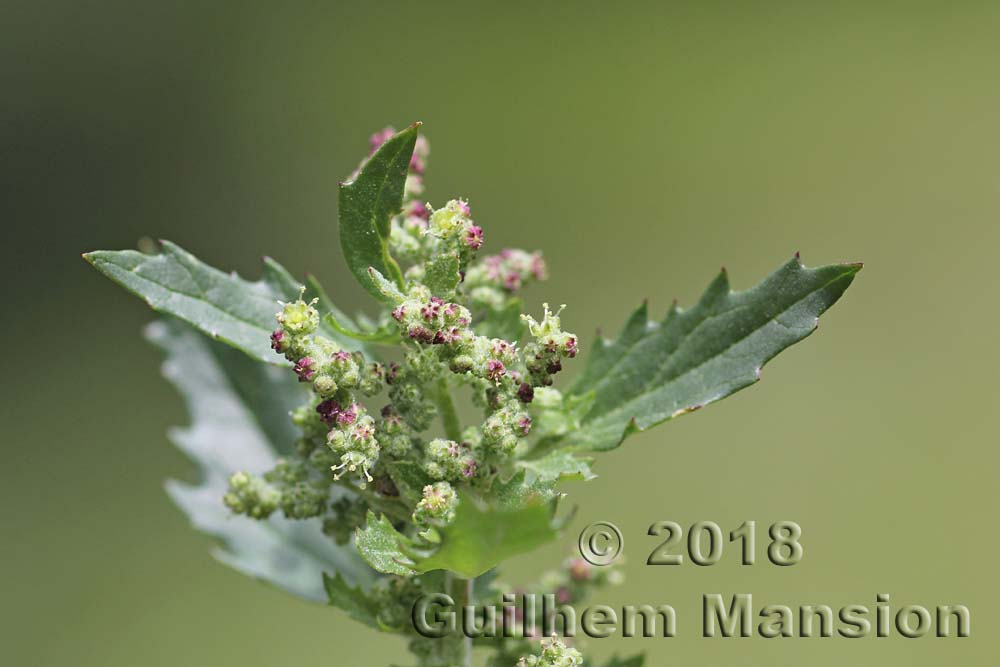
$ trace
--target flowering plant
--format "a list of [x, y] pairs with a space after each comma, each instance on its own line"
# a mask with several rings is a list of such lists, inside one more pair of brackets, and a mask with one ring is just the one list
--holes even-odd
[[[428, 147], [416, 124], [398, 133], [388, 129], [372, 137], [372, 152], [339, 191], [340, 240], [349, 269], [380, 306], [377, 318], [345, 316], [312, 276], [303, 285], [269, 257], [256, 283], [213, 269], [166, 240], [156, 252], [98, 251], [84, 255], [97, 269], [143, 299], [163, 317], [148, 328], [148, 337], [166, 352], [165, 376], [184, 394], [193, 424], [171, 437], [202, 469], [202, 481], [193, 486], [171, 481], [167, 490], [196, 527], [222, 540], [217, 556], [227, 564], [306, 598], [328, 602], [380, 631], [403, 634], [421, 666], [470, 665], [473, 647], [490, 648], [489, 665], [581, 665], [581, 654], [555, 638], [545, 639], [540, 656], [523, 657], [537, 638], [515, 632], [429, 638], [415, 632], [409, 617], [415, 601], [428, 593], [445, 593], [464, 603], [494, 599], [511, 591], [495, 577], [501, 561], [550, 541], [559, 531], [557, 484], [565, 480], [593, 478], [589, 453], [616, 448], [631, 434], [692, 411], [756, 382], [764, 362], [813, 331], [819, 315], [839, 298], [860, 268], [858, 263], [805, 268], [796, 256], [748, 292], [731, 292], [724, 270], [690, 311], [673, 306], [663, 322], [650, 322], [644, 304], [628, 319], [618, 338], [594, 343], [585, 366], [568, 388], [556, 389], [553, 380], [582, 349], [577, 335], [563, 329], [562, 312], [543, 303], [540, 316], [522, 313], [521, 286], [547, 277], [543, 255], [511, 248], [483, 257], [484, 232], [462, 198], [435, 208], [421, 199]], [[539, 582], [563, 603], [577, 602], [594, 587], [616, 578], [573, 559]], [[483, 417], [463, 427], [454, 397], [469, 397]], [[614, 665], [642, 665], [639, 656]]]

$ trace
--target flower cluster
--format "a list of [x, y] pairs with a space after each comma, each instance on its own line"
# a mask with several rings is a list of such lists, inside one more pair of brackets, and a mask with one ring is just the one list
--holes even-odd
[[544, 280], [547, 276], [547, 267], [540, 251], [529, 253], [520, 249], [508, 248], [495, 255], [487, 256], [469, 269], [465, 276], [466, 291], [474, 304], [487, 306], [496, 309], [501, 308], [508, 298], [530, 282]]
[[[378, 345], [390, 342], [385, 333], [395, 330], [399, 352], [383, 359], [373, 356], [372, 337], [325, 319], [321, 303], [302, 294], [296, 301], [281, 304], [270, 346], [290, 364], [289, 372], [310, 389], [309, 399], [290, 416], [302, 433], [293, 453], [260, 477], [237, 472], [224, 499], [231, 511], [262, 519], [280, 510], [289, 518], [321, 517], [323, 532], [339, 544], [346, 544], [371, 512], [388, 518], [394, 528], [418, 545], [433, 544], [436, 530], [455, 521], [463, 494], [489, 504], [492, 490], [506, 484], [516, 472], [515, 458], [530, 450], [533, 425], [528, 403], [544, 437], [546, 419], [563, 411], [562, 399], [549, 385], [564, 360], [576, 356], [576, 336], [562, 330], [559, 314], [545, 309], [541, 322], [521, 315], [517, 292], [527, 283], [547, 277], [542, 255], [514, 249], [478, 258], [484, 239], [483, 229], [473, 220], [467, 199], [452, 199], [438, 209], [420, 200], [428, 149], [421, 139], [410, 163], [402, 210], [390, 220], [389, 252], [402, 268], [402, 280], [373, 275], [386, 298], [378, 320]], [[405, 628], [409, 612], [405, 602], [425, 590], [439, 590], [442, 581], [431, 574], [420, 577], [386, 576], [368, 591], [371, 608], [383, 628]], [[572, 601], [604, 576], [574, 565], [543, 582], [561, 601]], [[579, 664], [579, 653], [554, 640], [547, 642], [540, 657], [522, 658], [520, 665], [572, 667]], [[473, 405], [482, 409], [481, 420], [462, 428], [452, 394], [467, 391]], [[372, 154], [394, 134], [388, 129], [371, 137]], [[414, 636], [415, 647], [433, 653], [443, 649]], [[530, 647], [509, 646], [509, 664]], [[353, 346], [345, 342], [351, 336], [366, 342]], [[438, 654], [433, 665], [452, 660]], [[434, 431], [438, 418], [443, 433]]]
[[412, 520], [419, 526], [429, 526], [450, 524], [453, 520], [458, 503], [458, 496], [452, 485], [443, 481], [423, 487], [422, 496], [413, 513]]
[[561, 326], [560, 314], [565, 306], [561, 307], [554, 315], [549, 309], [548, 304], [544, 304], [544, 317], [540, 323], [527, 314], [521, 317], [527, 322], [530, 334], [536, 339], [525, 346], [526, 368], [534, 386], [548, 386], [552, 384], [552, 376], [562, 370], [562, 360], [575, 357], [578, 351], [576, 335], [562, 331]]
[[516, 667], [580, 667], [583, 663], [583, 657], [577, 649], [567, 647], [561, 640], [554, 636], [542, 641], [542, 653], [538, 656], [530, 656], [522, 657], [518, 662]]

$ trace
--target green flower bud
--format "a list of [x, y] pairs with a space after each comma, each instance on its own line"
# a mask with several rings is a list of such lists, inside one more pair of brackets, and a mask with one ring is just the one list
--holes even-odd
[[453, 521], [458, 503], [458, 496], [452, 486], [446, 480], [432, 485], [428, 485], [423, 488], [423, 497], [418, 503], [413, 514], [413, 521], [417, 524], [423, 526], [447, 525]]
[[425, 472], [434, 479], [456, 482], [461, 481], [466, 481], [475, 477], [479, 469], [478, 463], [472, 454], [471, 446], [467, 443], [456, 443], [455, 441], [438, 438], [431, 441], [426, 447]]
[[283, 308], [276, 316], [277, 320], [282, 326], [286, 332], [294, 337], [312, 334], [319, 327], [319, 313], [313, 306], [317, 300], [307, 303], [300, 299], [292, 303], [282, 304]]
[[243, 472], [236, 472], [230, 479], [229, 492], [224, 495], [223, 502], [233, 513], [242, 514], [257, 519], [264, 519], [271, 515], [278, 507], [281, 496], [279, 492], [270, 486], [260, 478], [251, 476]]
[[542, 651], [540, 656], [530, 656], [522, 657], [518, 662], [516, 667], [580, 667], [583, 663], [583, 658], [581, 653], [575, 649], [569, 648], [554, 636], [550, 638], [542, 640]]

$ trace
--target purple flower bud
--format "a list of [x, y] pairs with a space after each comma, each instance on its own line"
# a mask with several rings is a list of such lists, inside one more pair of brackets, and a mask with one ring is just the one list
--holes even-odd
[[532, 420], [530, 416], [524, 416], [517, 423], [521, 433], [522, 437], [527, 436], [531, 429], [532, 425]]
[[351, 359], [351, 354], [345, 351], [341, 350], [341, 351], [334, 353], [331, 358], [335, 362], [339, 364], [345, 363]]
[[526, 404], [531, 403], [534, 397], [534, 391], [533, 386], [527, 383], [522, 383], [519, 388], [517, 394], [520, 401]]
[[310, 382], [316, 373], [315, 362], [312, 358], [307, 356], [300, 359], [295, 365], [293, 369], [297, 375], [300, 382]]
[[477, 469], [477, 465], [475, 461], [470, 460], [465, 463], [463, 467], [462, 472], [463, 477], [467, 478], [471, 478], [475, 476]]
[[401, 304], [391, 312], [392, 317], [398, 322], [402, 321], [406, 313], [405, 307]]
[[422, 326], [416, 325], [411, 327], [410, 327], [407, 333], [410, 338], [425, 343], [433, 343], [434, 334], [430, 330]]
[[516, 291], [521, 287], [522, 281], [521, 276], [517, 273], [512, 271], [506, 274], [503, 279], [503, 284], [505, 288], [511, 291]]
[[415, 153], [413, 153], [409, 164], [409, 169], [417, 174], [423, 174], [425, 169], [425, 165], [423, 159]]
[[460, 452], [459, 444], [453, 441], [448, 444], [447, 450], [449, 455], [455, 457], [459, 456]]
[[466, 216], [470, 216], [471, 214], [470, 208], [467, 201], [459, 200], [458, 202], [458, 206], [461, 212]]
[[530, 270], [533, 276], [538, 280], [545, 280], [547, 276], [547, 270], [545, 262], [542, 256], [539, 252], [536, 252], [531, 255], [531, 263]]
[[435, 296], [431, 301], [431, 302], [421, 307], [421, 315], [425, 321], [429, 322], [437, 318], [440, 313], [442, 301], [437, 299], [438, 302], [434, 302]]
[[560, 604], [566, 604], [572, 601], [572, 596], [570, 590], [566, 587], [561, 587], [556, 590], [555, 595], [556, 601]]
[[328, 399], [317, 405], [316, 410], [323, 422], [331, 426], [336, 420], [342, 409], [341, 405], [336, 401], [332, 399]]
[[271, 346], [274, 351], [280, 354], [284, 353], [288, 349], [290, 342], [288, 337], [284, 330], [278, 329], [271, 334]]
[[410, 206], [410, 215], [424, 220], [428, 220], [430, 216], [430, 212], [425, 203], [420, 201], [414, 201]]
[[359, 407], [357, 404], [353, 404], [347, 408], [340, 411], [336, 418], [339, 425], [348, 425], [352, 424], [356, 421]]
[[476, 225], [472, 225], [465, 231], [464, 241], [467, 247], [473, 250], [478, 250], [481, 246], [483, 242], [483, 232], [482, 228]]
[[369, 139], [370, 145], [370, 154], [374, 154], [381, 146], [395, 134], [395, 129], [391, 127], [387, 127], [382, 130], [371, 135]]
[[577, 345], [577, 339], [574, 337], [570, 337], [566, 342], [564, 346], [566, 353], [568, 357], [573, 358], [576, 356], [578, 350]]
[[488, 378], [495, 381], [500, 379], [506, 373], [504, 365], [501, 361], [494, 359], [488, 360], [486, 365]]
[[355, 426], [352, 436], [355, 440], [364, 441], [374, 436], [374, 428], [369, 424], [363, 422]]
[[555, 360], [548, 363], [546, 367], [546, 371], [550, 374], [554, 374], [562, 370], [562, 366], [560, 360]]

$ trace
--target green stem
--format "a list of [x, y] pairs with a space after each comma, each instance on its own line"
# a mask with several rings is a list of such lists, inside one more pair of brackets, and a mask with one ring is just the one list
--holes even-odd
[[[464, 667], [472, 667], [473, 661], [473, 639], [469, 636], [464, 636], [463, 643]], [[465, 605], [470, 605], [474, 604], [474, 578], [464, 579], [465, 596], [464, 594]]]
[[446, 378], [441, 378], [438, 382], [434, 396], [434, 400], [442, 420], [446, 435], [449, 439], [460, 442], [462, 429]]
[[[455, 601], [460, 616], [466, 606], [474, 604], [473, 596], [474, 584], [474, 578], [466, 579], [459, 578], [450, 572], [446, 572], [446, 589]], [[465, 635], [461, 640], [460, 654], [461, 658], [461, 667], [472, 667], [473, 661], [473, 639]]]
[[406, 521], [410, 520], [410, 514], [408, 509], [401, 501], [380, 496], [367, 489], [362, 489], [344, 479], [333, 482], [336, 484], [350, 490], [367, 501], [373, 510], [377, 510], [397, 520]]

